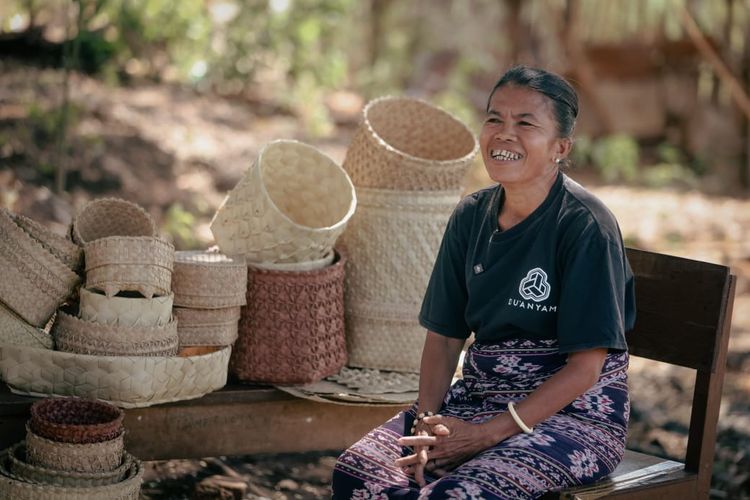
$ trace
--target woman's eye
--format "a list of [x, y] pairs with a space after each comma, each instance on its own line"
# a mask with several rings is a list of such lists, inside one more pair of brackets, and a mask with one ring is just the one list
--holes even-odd
[[490, 123], [495, 124], [501, 123], [501, 120], [497, 118], [491, 117], [486, 120], [486, 123]]
[[529, 122], [523, 121], [522, 121], [518, 123], [522, 126], [533, 126], [533, 124]]

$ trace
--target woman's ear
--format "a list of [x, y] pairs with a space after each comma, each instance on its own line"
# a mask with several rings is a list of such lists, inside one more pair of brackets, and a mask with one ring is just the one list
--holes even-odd
[[561, 138], [557, 139], [556, 150], [556, 157], [561, 159], [565, 159], [569, 154], [572, 148], [573, 142], [571, 138], [567, 137], [565, 138]]

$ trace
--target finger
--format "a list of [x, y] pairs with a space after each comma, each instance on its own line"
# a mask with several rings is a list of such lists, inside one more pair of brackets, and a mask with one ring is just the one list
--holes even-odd
[[432, 429], [433, 434], [437, 436], [446, 436], [450, 434], [450, 430], [446, 425], [442, 424], [436, 424]]
[[448, 470], [442, 469], [436, 469], [432, 471], [432, 474], [438, 477], [442, 477], [448, 474], [449, 472]]
[[419, 463], [420, 459], [417, 453], [399, 458], [394, 461], [394, 465], [397, 467], [410, 466]]
[[443, 424], [447, 423], [447, 422], [450, 417], [446, 417], [442, 415], [434, 415], [432, 416], [425, 417], [421, 420], [426, 424], [433, 425], [443, 423]]
[[426, 483], [424, 476], [424, 466], [422, 465], [418, 465], [415, 470], [415, 481], [420, 485], [418, 486], [423, 487], [427, 484]]
[[417, 454], [419, 458], [419, 462], [422, 466], [428, 462], [428, 458], [427, 449], [423, 448], [419, 450]]
[[397, 441], [399, 445], [404, 446], [414, 447], [419, 446], [433, 446], [437, 441], [437, 436], [432, 436], [425, 435], [421, 436], [407, 436], [399, 438]]

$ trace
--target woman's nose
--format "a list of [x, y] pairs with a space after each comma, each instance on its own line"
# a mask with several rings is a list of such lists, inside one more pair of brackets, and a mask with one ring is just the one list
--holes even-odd
[[515, 140], [515, 133], [512, 126], [506, 123], [502, 123], [497, 129], [494, 134], [496, 139], [503, 140], [511, 140], [511, 141]]

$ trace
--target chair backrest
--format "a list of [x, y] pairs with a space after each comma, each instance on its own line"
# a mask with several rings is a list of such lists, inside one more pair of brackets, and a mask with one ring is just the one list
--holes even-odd
[[685, 465], [686, 471], [697, 473], [700, 493], [708, 496], [721, 394], [725, 369], [735, 285], [735, 279], [728, 267], [719, 265], [628, 248], [627, 255], [635, 276], [636, 303], [637, 313], [635, 328], [626, 335], [631, 355], [696, 369], [696, 375]]

